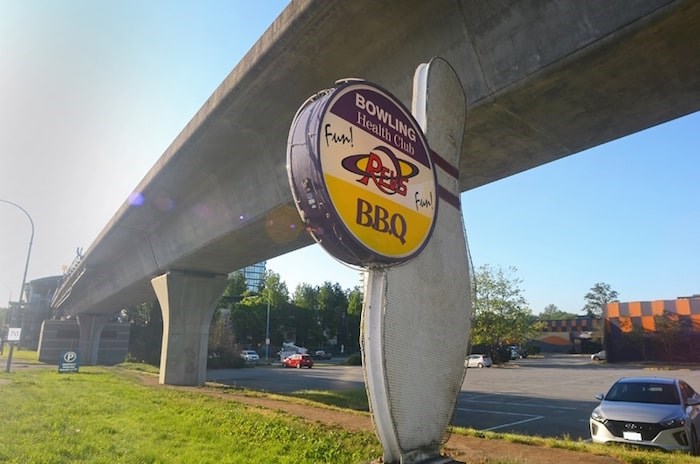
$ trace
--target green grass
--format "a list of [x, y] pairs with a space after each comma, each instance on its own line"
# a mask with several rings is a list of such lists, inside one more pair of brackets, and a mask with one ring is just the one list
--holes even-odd
[[[0, 424], [4, 424], [0, 438], [0, 462], [5, 463], [262, 463], [365, 463], [381, 456], [382, 450], [373, 432], [348, 432], [338, 428], [309, 424], [281, 412], [250, 407], [238, 402], [181, 390], [143, 386], [133, 370], [157, 375], [158, 369], [144, 364], [124, 363], [118, 369], [99, 367], [82, 367], [78, 374], [60, 374], [50, 369], [26, 369], [0, 374]], [[604, 446], [581, 441], [525, 436], [455, 428], [451, 432], [491, 440], [562, 449], [613, 457], [630, 464], [700, 464], [700, 458], [678, 453], [667, 453], [616, 446]], [[312, 402], [329, 407], [367, 411], [368, 405], [364, 388], [339, 392], [308, 390], [291, 393], [290, 401]], [[528, 460], [488, 461], [482, 464], [519, 464]], [[263, 395], [257, 391], [245, 392], [254, 395]]]
[[613, 444], [609, 445], [597, 444], [585, 441], [562, 438], [545, 438], [541, 437], [481, 431], [469, 428], [453, 427], [452, 432], [464, 435], [499, 441], [504, 441], [521, 444], [561, 449], [616, 458], [627, 464], [700, 464], [700, 457], [692, 456], [681, 452], [671, 453], [658, 450], [631, 447]]
[[289, 395], [296, 398], [301, 398], [326, 405], [344, 409], [369, 412], [369, 405], [367, 395], [365, 389], [350, 389], [352, 390], [338, 391], [312, 390], [300, 390]]
[[140, 362], [142, 363], [136, 362], [125, 362], [118, 365], [120, 367], [128, 370], [147, 373], [157, 375], [159, 374], [159, 368], [155, 366], [146, 363]]
[[[17, 361], [33, 363], [39, 363], [38, 359], [38, 355], [37, 351], [33, 350], [18, 349], [15, 347], [13, 354], [13, 361]], [[5, 357], [9, 356], [9, 346], [6, 346], [3, 355]], [[4, 358], [2, 363], [6, 362], [6, 358]]]
[[15, 463], [291, 463], [362, 463], [381, 456], [381, 447], [372, 432], [356, 433], [304, 423], [280, 412], [250, 408], [240, 403], [172, 389], [145, 387], [129, 375], [119, 375], [119, 370], [84, 366], [78, 374], [59, 374], [54, 371], [34, 369], [0, 375], [0, 423], [4, 424], [0, 446], [0, 462]]

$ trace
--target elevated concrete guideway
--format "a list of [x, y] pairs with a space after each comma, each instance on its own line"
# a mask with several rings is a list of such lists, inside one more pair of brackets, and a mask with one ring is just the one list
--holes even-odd
[[459, 73], [469, 103], [461, 166], [462, 192], [700, 109], [700, 52], [697, 39], [700, 29], [700, 2], [663, 0], [514, 2], [508, 1], [338, 1], [292, 1], [217, 89], [135, 189], [140, 196], [124, 203], [87, 251], [82, 261], [55, 295], [54, 305], [68, 315], [106, 315], [156, 297], [150, 280], [169, 272], [199, 280], [206, 276], [220, 276], [244, 266], [297, 249], [312, 243], [299, 224], [288, 184], [285, 164], [287, 135], [294, 113], [305, 99], [343, 77], [362, 77], [382, 85], [409, 105], [413, 71], [418, 64], [438, 55], [448, 60]]

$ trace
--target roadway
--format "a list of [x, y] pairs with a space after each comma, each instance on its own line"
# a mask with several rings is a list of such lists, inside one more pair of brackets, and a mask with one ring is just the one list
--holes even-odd
[[[618, 377], [646, 375], [680, 377], [700, 390], [700, 371], [688, 369], [648, 370], [636, 365], [616, 366], [592, 363], [588, 356], [572, 355], [549, 355], [543, 358], [531, 358], [510, 362], [507, 366], [468, 370], [456, 407], [452, 424], [480, 430], [555, 437], [567, 435], [574, 439], [589, 439], [588, 416], [597, 403], [595, 395], [606, 391]], [[330, 390], [344, 390], [364, 387], [364, 380], [361, 367], [339, 365], [331, 363], [319, 363], [312, 369], [284, 369], [280, 367], [220, 370], [207, 371], [207, 380], [239, 387], [285, 394], [307, 389]]]

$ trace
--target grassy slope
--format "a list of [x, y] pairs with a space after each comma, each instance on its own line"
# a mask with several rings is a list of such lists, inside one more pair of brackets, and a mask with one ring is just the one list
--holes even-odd
[[[67, 462], [116, 463], [362, 463], [381, 456], [381, 448], [373, 433], [351, 433], [339, 429], [310, 425], [278, 411], [251, 408], [239, 403], [167, 388], [157, 389], [144, 387], [129, 371], [85, 366], [79, 374], [59, 374], [53, 369], [30, 369], [0, 374], [0, 424], [4, 424], [0, 437], [0, 462], [17, 463], [63, 463]], [[625, 462], [637, 464], [675, 464], [700, 463], [700, 459], [684, 455], [597, 445], [581, 442], [491, 433], [461, 429], [454, 432], [486, 438], [613, 456]], [[295, 393], [296, 401], [310, 401], [359, 410], [368, 410], [365, 390], [347, 392], [304, 391]], [[131, 365], [131, 369], [158, 372], [149, 366]]]
[[105, 368], [82, 368], [79, 374], [59, 374], [53, 370], [35, 369], [0, 375], [0, 423], [4, 424], [0, 446], [0, 462], [17, 463], [64, 463], [68, 462], [113, 463], [315, 463], [321, 462], [350, 463], [364, 462], [381, 455], [381, 448], [372, 433], [352, 433], [305, 424], [277, 412], [253, 410], [239, 403], [223, 401], [197, 394], [166, 389], [151, 389]]

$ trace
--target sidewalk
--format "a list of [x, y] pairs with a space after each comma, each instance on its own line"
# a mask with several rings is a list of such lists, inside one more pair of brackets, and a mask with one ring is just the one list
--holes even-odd
[[[58, 369], [57, 365], [48, 364], [42, 363], [37, 360], [28, 360], [21, 357], [17, 358], [17, 351], [15, 348], [11, 365], [11, 372], [21, 369], [32, 368], [53, 368]], [[6, 347], [1, 356], [0, 354], [0, 372], [5, 372], [7, 367], [7, 361], [9, 353], [9, 348]]]

